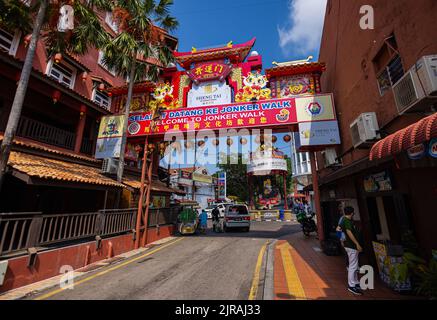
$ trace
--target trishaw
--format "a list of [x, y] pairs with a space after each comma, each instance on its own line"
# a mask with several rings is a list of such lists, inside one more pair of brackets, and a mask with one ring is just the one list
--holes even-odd
[[199, 204], [195, 201], [184, 201], [179, 204], [182, 208], [180, 212], [178, 218], [178, 230], [180, 234], [185, 235], [195, 234], [198, 228], [199, 221], [198, 216], [198, 209], [200, 208]]

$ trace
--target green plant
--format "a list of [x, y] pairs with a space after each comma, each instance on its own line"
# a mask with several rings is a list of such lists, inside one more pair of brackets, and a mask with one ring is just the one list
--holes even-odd
[[431, 260], [428, 266], [424, 266], [421, 273], [418, 275], [420, 280], [417, 291], [420, 294], [430, 297], [432, 299], [437, 299], [437, 260]]

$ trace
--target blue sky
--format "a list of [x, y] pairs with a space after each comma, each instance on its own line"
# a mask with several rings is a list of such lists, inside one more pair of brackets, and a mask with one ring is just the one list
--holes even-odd
[[171, 13], [178, 19], [180, 26], [175, 32], [175, 36], [179, 38], [179, 51], [190, 51], [192, 46], [202, 48], [224, 44], [231, 40], [235, 43], [245, 42], [256, 36], [257, 40], [254, 49], [263, 56], [264, 68], [270, 68], [272, 61], [285, 61], [305, 58], [309, 55], [313, 55], [317, 59], [325, 9], [327, 0], [223, 0], [219, 1], [199, 0], [175, 0]]
[[[223, 0], [219, 1], [199, 0], [175, 0], [171, 13], [178, 19], [180, 26], [173, 34], [179, 39], [179, 51], [190, 51], [192, 47], [201, 48], [214, 47], [225, 44], [232, 40], [234, 44], [245, 42], [256, 36], [257, 40], [253, 49], [263, 56], [263, 69], [272, 67], [272, 61], [280, 62], [306, 58], [311, 54], [317, 61], [326, 5], [326, 0]], [[276, 146], [284, 152], [290, 154], [289, 144], [285, 144], [282, 139], [282, 135], [278, 135], [278, 142]], [[209, 170], [213, 169], [213, 166], [208, 166]]]

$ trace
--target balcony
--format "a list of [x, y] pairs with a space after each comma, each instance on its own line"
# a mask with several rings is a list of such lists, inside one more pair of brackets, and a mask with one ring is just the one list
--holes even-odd
[[21, 117], [20, 121], [18, 126], [16, 135], [21, 137], [28, 138], [55, 146], [71, 150], [74, 150], [75, 138], [75, 133], [54, 127], [39, 121], [24, 117]]
[[[17, 130], [16, 135], [20, 137], [27, 138], [44, 143], [69, 150], [74, 150], [75, 144], [76, 134], [72, 132], [55, 127], [39, 121], [25, 117], [21, 117]], [[91, 155], [93, 154], [93, 149], [94, 143], [93, 139], [83, 138], [82, 140], [80, 152], [84, 154]]]

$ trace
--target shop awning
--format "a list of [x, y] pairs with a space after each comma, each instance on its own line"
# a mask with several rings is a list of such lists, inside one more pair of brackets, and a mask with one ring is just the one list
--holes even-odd
[[374, 144], [370, 152], [369, 157], [370, 161], [380, 159], [397, 154], [419, 144], [426, 142], [437, 136], [437, 112], [432, 115], [427, 117], [415, 123], [390, 135]]
[[18, 178], [30, 184], [37, 184], [41, 179], [54, 182], [75, 183], [87, 184], [111, 187], [125, 187], [125, 186], [112, 179], [105, 176], [100, 173], [100, 168], [47, 158], [35, 155], [12, 151], [8, 163], [8, 164], [13, 170], [12, 174]]

